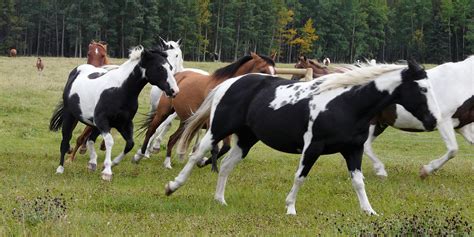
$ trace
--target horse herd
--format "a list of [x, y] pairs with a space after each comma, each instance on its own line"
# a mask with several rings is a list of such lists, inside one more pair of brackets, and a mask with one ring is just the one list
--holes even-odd
[[[80, 65], [70, 72], [62, 97], [50, 121], [50, 130], [55, 131], [61, 129], [60, 162], [56, 173], [63, 173], [66, 153], [70, 152], [73, 160], [78, 149], [89, 151], [88, 169], [94, 171], [97, 167], [97, 154], [94, 147], [95, 140], [100, 134], [104, 140], [105, 158], [102, 179], [112, 180], [112, 167], [118, 164], [134, 146], [133, 134], [134, 126], [132, 121], [138, 109], [138, 96], [147, 83], [152, 84], [150, 117], [142, 127], [146, 130], [145, 140], [132, 159], [135, 163], [159, 150], [161, 140], [170, 127], [171, 121], [178, 117], [180, 121], [179, 126], [168, 142], [164, 167], [171, 168], [171, 149], [178, 143], [177, 151], [180, 158], [184, 157], [192, 140], [204, 128], [208, 129], [201, 139], [197, 139], [188, 161], [177, 177], [165, 185], [165, 195], [170, 195], [185, 183], [196, 164], [199, 168], [212, 163], [212, 169], [217, 171], [217, 160], [227, 153], [220, 166], [215, 196], [218, 202], [226, 204], [224, 195], [227, 177], [232, 170], [258, 141], [282, 152], [301, 154], [293, 185], [286, 199], [287, 214], [296, 215], [296, 196], [307, 175], [320, 155], [341, 153], [345, 160], [361, 209], [369, 214], [376, 214], [367, 197], [361, 169], [362, 156], [364, 151], [372, 161], [377, 175], [387, 176], [383, 163], [376, 157], [370, 145], [387, 126], [409, 131], [431, 131], [437, 128], [445, 142], [448, 150], [443, 156], [422, 167], [421, 176], [425, 177], [438, 169], [457, 154], [458, 147], [455, 137], [455, 131], [459, 132], [469, 143], [474, 144], [474, 70], [474, 57], [455, 63], [446, 63], [426, 71], [414, 61], [408, 61], [408, 65], [394, 65], [384, 64], [356, 67], [350, 66], [330, 69], [301, 56], [296, 67], [318, 67], [313, 81], [303, 82], [280, 78], [275, 75], [275, 64], [273, 58], [253, 53], [210, 74], [200, 69], [184, 68], [179, 42], [167, 41], [160, 38], [160, 44], [154, 49], [145, 49], [139, 45], [130, 51], [129, 59], [121, 65], [108, 65], [106, 44], [94, 41], [89, 45], [88, 64]], [[127, 143], [122, 152], [112, 160], [111, 156], [114, 139], [109, 131], [115, 127]], [[70, 150], [69, 140], [78, 121], [88, 126], [77, 140], [75, 148]], [[204, 156], [209, 150], [212, 154], [208, 160]]]

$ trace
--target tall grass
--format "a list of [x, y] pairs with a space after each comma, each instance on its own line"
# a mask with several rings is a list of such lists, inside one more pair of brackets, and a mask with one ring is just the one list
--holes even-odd
[[[297, 200], [297, 216], [285, 216], [285, 198], [291, 187], [300, 156], [286, 154], [273, 150], [260, 143], [253, 148], [247, 158], [237, 166], [229, 178], [226, 195], [228, 206], [221, 206], [212, 200], [217, 177], [209, 168], [195, 169], [186, 185], [170, 197], [164, 196], [164, 184], [176, 176], [184, 164], [173, 160], [174, 169], [169, 170], [162, 168], [163, 152], [137, 165], [130, 164], [131, 153], [114, 170], [113, 182], [102, 182], [99, 172], [93, 173], [86, 170], [87, 157], [81, 154], [74, 163], [67, 163], [64, 175], [54, 174], [59, 161], [60, 133], [49, 133], [48, 125], [52, 110], [60, 98], [70, 69], [86, 61], [84, 59], [44, 58], [45, 70], [40, 77], [34, 66], [36, 59], [32, 57], [0, 58], [0, 235], [181, 235], [340, 235], [367, 235], [380, 233], [414, 235], [418, 234], [445, 235], [473, 235], [472, 224], [474, 217], [474, 169], [473, 150], [459, 135], [460, 150], [458, 155], [435, 174], [422, 181], [417, 175], [420, 166], [445, 153], [444, 145], [438, 133], [407, 133], [389, 128], [374, 144], [374, 149], [385, 162], [389, 177], [383, 180], [375, 176], [368, 161], [364, 160], [363, 165], [367, 192], [372, 205], [381, 216], [367, 216], [361, 212], [343, 160], [340, 155], [325, 156], [319, 159], [299, 193]], [[140, 95], [140, 109], [135, 121], [139, 121], [148, 110], [149, 86]], [[184, 66], [213, 70], [225, 64], [215, 63], [189, 63]], [[118, 154], [124, 146], [123, 140], [116, 135], [113, 156]], [[141, 143], [143, 137], [137, 137], [133, 154]], [[84, 126], [80, 125], [75, 132], [74, 139]], [[99, 163], [105, 154], [99, 150]], [[112, 63], [120, 63], [124, 60], [113, 59]]]

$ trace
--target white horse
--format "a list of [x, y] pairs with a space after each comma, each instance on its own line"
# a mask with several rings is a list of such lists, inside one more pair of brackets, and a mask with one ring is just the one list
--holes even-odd
[[[449, 160], [454, 157], [458, 151], [458, 146], [455, 135], [455, 131], [461, 134], [470, 144], [474, 144], [474, 55], [463, 61], [455, 63], [445, 63], [427, 71], [429, 81], [432, 86], [433, 92], [438, 101], [442, 118], [438, 123], [437, 128], [447, 147], [447, 152], [441, 157], [432, 161], [428, 164], [423, 166], [420, 171], [420, 175], [423, 179], [435, 171], [439, 169]], [[386, 177], [387, 173], [382, 162], [377, 157], [373, 151], [371, 144], [376, 138], [388, 125], [402, 130], [415, 131], [425, 131], [420, 121], [405, 109], [401, 106], [397, 104], [392, 106], [387, 109], [377, 117], [375, 123], [370, 126], [369, 136], [364, 146], [365, 152], [372, 161], [375, 172], [378, 176]]]

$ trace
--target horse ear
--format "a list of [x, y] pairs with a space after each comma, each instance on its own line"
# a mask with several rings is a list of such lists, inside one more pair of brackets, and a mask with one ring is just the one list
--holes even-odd
[[277, 60], [276, 59], [277, 53], [275, 52], [273, 52], [270, 56], [273, 61]]
[[165, 48], [166, 44], [166, 42], [160, 35], [159, 38], [159, 43], [162, 48]]
[[181, 46], [181, 40], [183, 39], [179, 39], [175, 42], [180, 46]]
[[427, 76], [426, 72], [423, 67], [419, 64], [413, 59], [409, 59], [408, 61], [407, 59], [408, 65], [408, 69], [407, 69], [402, 72], [402, 76], [403, 80], [419, 80], [427, 78]]

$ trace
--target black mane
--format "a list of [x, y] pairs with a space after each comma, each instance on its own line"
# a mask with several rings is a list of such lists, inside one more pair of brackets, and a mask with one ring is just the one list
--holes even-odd
[[[222, 68], [216, 70], [212, 75], [216, 78], [226, 78], [230, 77], [236, 73], [241, 66], [252, 59], [252, 56], [248, 55], [242, 57], [235, 62], [229, 65]], [[273, 60], [269, 57], [264, 55], [259, 55], [258, 53], [258, 57], [259, 56], [269, 64], [273, 66], [275, 66], [275, 64]]]

